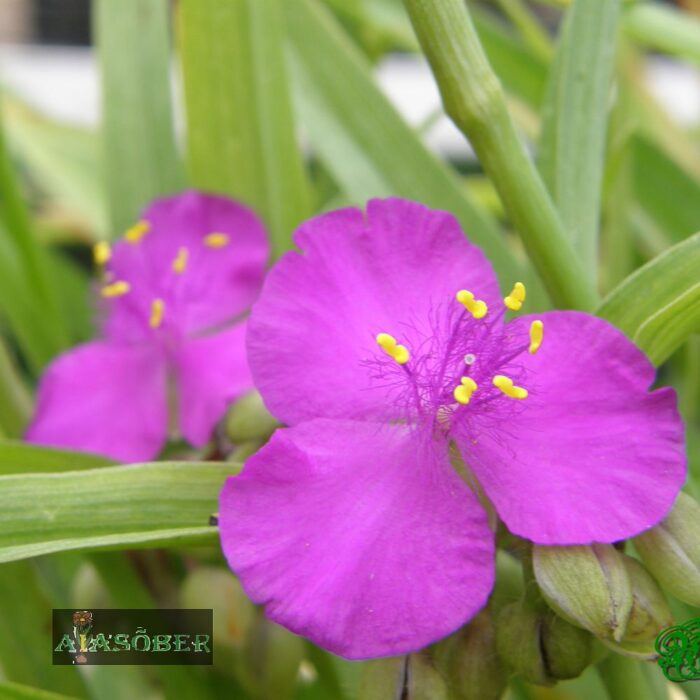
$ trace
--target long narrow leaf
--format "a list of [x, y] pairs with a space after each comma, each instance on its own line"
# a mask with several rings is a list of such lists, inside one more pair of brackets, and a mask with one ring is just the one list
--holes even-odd
[[32, 410], [32, 399], [28, 389], [21, 376], [15, 361], [2, 338], [0, 336], [0, 434], [10, 438], [16, 438], [21, 436], [28, 421]]
[[192, 180], [197, 187], [231, 195], [254, 207], [264, 218], [271, 232], [277, 255], [290, 247], [292, 229], [310, 213], [308, 188], [295, 135], [284, 64], [279, 0], [182, 0], [178, 25], [185, 89], [188, 131], [188, 157]]
[[146, 203], [154, 197], [181, 189], [184, 183], [180, 162], [175, 145], [170, 84], [169, 0], [97, 0], [95, 8], [95, 29], [102, 83], [103, 122], [102, 126], [104, 165], [113, 234], [118, 235], [135, 220]]
[[225, 478], [238, 468], [231, 464], [163, 462], [48, 474], [21, 474], [0, 476], [0, 562], [21, 559], [64, 550], [174, 546], [217, 542], [218, 529], [208, 524], [210, 515], [218, 509], [218, 495]]
[[81, 470], [114, 465], [114, 462], [104, 457], [80, 452], [73, 452], [37, 446], [17, 441], [0, 441], [0, 475], [32, 473], [49, 473]]
[[621, 0], [576, 0], [567, 14], [557, 49], [546, 100], [543, 109], [543, 126], [540, 145], [540, 169], [548, 185], [567, 230], [571, 236], [589, 274], [594, 276], [596, 271], [598, 231], [608, 109], [611, 79], [614, 65], [617, 25]]
[[691, 335], [700, 331], [700, 232], [686, 240], [672, 247], [630, 276], [603, 301], [597, 313], [619, 327], [658, 365], [666, 359]]
[[495, 222], [470, 201], [455, 175], [429, 152], [375, 85], [367, 63], [327, 12], [315, 0], [299, 0], [285, 5], [287, 25], [294, 70], [296, 105], [312, 146], [351, 201], [362, 205], [370, 197], [397, 195], [418, 200], [429, 206], [449, 210], [457, 216], [471, 239], [484, 249], [508, 286], [518, 269]]

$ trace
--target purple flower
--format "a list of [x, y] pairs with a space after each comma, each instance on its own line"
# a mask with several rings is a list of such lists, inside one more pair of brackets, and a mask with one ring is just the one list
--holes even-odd
[[153, 202], [112, 251], [103, 243], [94, 250], [97, 262], [104, 266], [104, 284], [100, 290], [104, 311], [103, 339], [74, 348], [57, 358], [48, 368], [40, 383], [36, 413], [25, 437], [31, 442], [100, 453], [125, 461], [149, 460], [157, 455], [166, 440], [169, 428], [178, 427], [182, 435], [196, 447], [205, 444], [229, 402], [253, 387], [244, 348], [245, 324], [239, 318], [260, 292], [268, 251], [264, 229], [258, 218], [248, 209], [224, 197], [189, 192]]
[[[505, 309], [492, 268], [479, 249], [469, 243], [451, 215], [398, 199], [370, 201], [366, 212], [350, 208], [315, 218], [300, 227], [295, 240], [304, 253], [287, 253], [270, 273], [251, 315], [247, 342], [252, 373], [270, 411], [291, 428], [278, 430], [267, 445], [248, 460], [241, 475], [228, 480], [221, 495], [220, 522], [224, 553], [253, 601], [265, 605], [270, 618], [339, 655], [354, 659], [403, 654], [421, 648], [460, 627], [486, 603], [494, 579], [494, 536], [486, 508], [493, 508], [513, 533], [541, 544], [579, 544], [617, 541], [650, 528], [667, 514], [685, 478], [682, 427], [672, 389], [647, 392], [655, 371], [643, 354], [612, 325], [586, 313], [558, 311], [503, 322]], [[515, 310], [524, 302], [525, 288], [517, 284], [505, 303]]]

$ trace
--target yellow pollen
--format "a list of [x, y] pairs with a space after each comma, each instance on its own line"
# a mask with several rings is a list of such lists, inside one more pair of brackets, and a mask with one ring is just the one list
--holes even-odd
[[132, 244], [137, 244], [149, 233], [151, 226], [149, 222], [144, 220], [141, 220], [134, 225], [125, 232], [125, 237], [126, 241]]
[[475, 300], [473, 293], [466, 290], [461, 290], [457, 292], [456, 297], [457, 301], [464, 305], [465, 307], [472, 315], [477, 320], [482, 318], [487, 315], [488, 308], [485, 302], [481, 300]]
[[500, 389], [502, 393], [510, 398], [519, 399], [526, 399], [528, 395], [528, 391], [522, 387], [514, 386], [512, 379], [509, 378], [503, 375], [496, 375], [493, 379], [493, 385]]
[[111, 246], [105, 241], [100, 241], [93, 246], [93, 258], [96, 265], [102, 266], [108, 262], [111, 257]]
[[529, 334], [530, 338], [529, 354], [534, 354], [538, 351], [543, 341], [543, 331], [544, 329], [542, 320], [536, 320], [531, 323]]
[[381, 333], [377, 335], [376, 340], [377, 344], [384, 350], [386, 354], [393, 358], [398, 364], [403, 365], [407, 363], [410, 359], [410, 353], [406, 347], [398, 344], [395, 338], [389, 334], [385, 333]]
[[101, 295], [106, 298], [113, 298], [125, 295], [130, 291], [130, 285], [128, 282], [120, 280], [104, 286], [101, 290]]
[[204, 242], [207, 247], [214, 248], [222, 248], [227, 246], [230, 240], [228, 235], [224, 233], [208, 233], [204, 238]]
[[475, 381], [470, 377], [462, 377], [460, 385], [456, 387], [453, 393], [455, 400], [462, 405], [468, 405], [473, 394], [477, 389], [478, 387]]
[[153, 329], [157, 329], [162, 324], [165, 308], [164, 301], [158, 298], [153, 300], [151, 307], [151, 312], [149, 322], [150, 327]]
[[526, 297], [526, 290], [524, 284], [520, 282], [516, 282], [510, 294], [504, 298], [504, 303], [506, 307], [512, 311], [518, 311], [521, 309]]
[[182, 274], [186, 270], [188, 259], [189, 253], [187, 247], [180, 247], [178, 251], [177, 255], [172, 264], [172, 268], [174, 272], [178, 274]]

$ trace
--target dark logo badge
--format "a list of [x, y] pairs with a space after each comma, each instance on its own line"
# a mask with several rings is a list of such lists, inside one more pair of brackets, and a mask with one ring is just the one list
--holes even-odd
[[691, 620], [681, 625], [668, 628], [657, 637], [655, 645], [659, 657], [657, 661], [663, 673], [668, 680], [675, 682], [682, 682], [700, 679], [700, 618]]
[[202, 609], [166, 610], [132, 609], [103, 609], [85, 610], [53, 609], [53, 664], [58, 665], [80, 664], [139, 665], [211, 665], [213, 661], [213, 610]]

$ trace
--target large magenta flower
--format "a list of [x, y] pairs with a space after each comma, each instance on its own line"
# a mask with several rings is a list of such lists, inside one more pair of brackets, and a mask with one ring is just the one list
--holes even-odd
[[165, 442], [169, 428], [175, 428], [194, 445], [201, 446], [208, 440], [215, 424], [223, 414], [228, 402], [253, 387], [244, 347], [245, 325], [239, 318], [259, 294], [268, 253], [264, 227], [249, 209], [223, 197], [190, 192], [153, 202], [112, 251], [102, 243], [96, 250], [96, 258], [104, 267], [105, 285], [100, 289], [104, 310], [103, 339], [76, 347], [57, 358], [48, 368], [40, 384], [36, 413], [25, 437], [32, 442], [105, 454], [124, 461], [148, 460], [156, 456]]
[[[685, 478], [682, 426], [671, 388], [647, 393], [655, 371], [643, 354], [612, 325], [586, 313], [559, 311], [504, 322], [505, 308], [493, 271], [481, 251], [469, 243], [452, 216], [405, 200], [371, 200], [365, 212], [348, 208], [319, 217], [300, 227], [295, 240], [304, 253], [287, 253], [269, 274], [249, 323], [248, 348], [253, 377], [271, 413], [292, 427], [277, 431], [268, 444], [247, 461], [242, 474], [227, 481], [221, 497], [220, 525], [224, 553], [253, 600], [264, 605], [270, 618], [339, 655], [354, 659], [403, 654], [425, 646], [458, 628], [485, 604], [494, 578], [494, 536], [485, 507], [493, 508], [513, 533], [538, 543], [562, 545], [617, 541], [650, 528], [667, 514]], [[517, 310], [524, 300], [525, 288], [517, 284], [504, 304]]]

